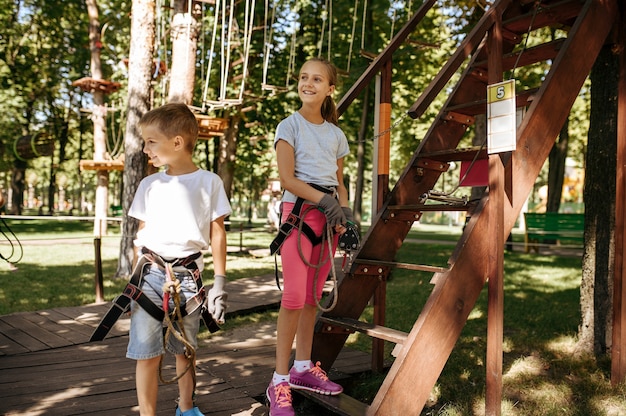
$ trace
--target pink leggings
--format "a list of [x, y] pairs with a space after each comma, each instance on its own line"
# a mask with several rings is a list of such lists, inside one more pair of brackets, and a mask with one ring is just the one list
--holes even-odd
[[[320, 299], [326, 281], [329, 273], [338, 241], [338, 235], [333, 233], [332, 252], [333, 256], [329, 259], [327, 239], [321, 244], [314, 246], [303, 232], [300, 236], [296, 227], [285, 240], [280, 249], [283, 274], [283, 292], [281, 304], [285, 309], [302, 309], [305, 304], [316, 306], [316, 299]], [[314, 206], [303, 203], [301, 216], [318, 236], [325, 232], [326, 219], [323, 213]], [[282, 207], [282, 217], [283, 223], [295, 204], [283, 202]], [[304, 258], [312, 265], [317, 265], [322, 258], [323, 265], [319, 269], [307, 265], [301, 258], [300, 250]], [[315, 292], [316, 298], [313, 294], [313, 288], [316, 272], [318, 277]], [[300, 239], [300, 249], [298, 245], [298, 239]]]

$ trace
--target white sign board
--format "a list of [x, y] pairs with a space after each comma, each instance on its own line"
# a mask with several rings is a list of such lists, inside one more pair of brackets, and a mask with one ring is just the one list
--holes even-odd
[[516, 150], [516, 112], [515, 89], [515, 81], [513, 79], [487, 86], [487, 141], [489, 154], [511, 151]]

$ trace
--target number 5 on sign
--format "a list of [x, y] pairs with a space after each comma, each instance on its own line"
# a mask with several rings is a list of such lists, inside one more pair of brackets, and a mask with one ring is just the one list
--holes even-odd
[[515, 90], [515, 81], [513, 79], [487, 86], [487, 122], [488, 152], [489, 154], [516, 150], [516, 113]]

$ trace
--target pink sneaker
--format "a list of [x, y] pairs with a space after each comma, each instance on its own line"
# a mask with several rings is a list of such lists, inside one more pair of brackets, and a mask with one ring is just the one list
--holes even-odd
[[293, 389], [300, 389], [307, 390], [321, 394], [328, 395], [337, 395], [342, 393], [343, 389], [340, 385], [329, 380], [324, 370], [320, 366], [320, 362], [317, 362], [315, 366], [304, 372], [297, 372], [293, 366], [289, 373], [290, 375], [290, 384]]
[[292, 399], [290, 386], [288, 382], [283, 382], [275, 385], [271, 382], [266, 391], [266, 395], [269, 403], [269, 416], [296, 416], [292, 404]]

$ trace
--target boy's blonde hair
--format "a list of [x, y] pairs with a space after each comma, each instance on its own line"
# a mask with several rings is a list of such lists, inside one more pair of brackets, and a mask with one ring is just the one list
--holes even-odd
[[186, 150], [192, 153], [198, 137], [198, 124], [194, 114], [185, 103], [169, 103], [149, 111], [142, 116], [139, 122], [139, 127], [150, 125], [154, 125], [166, 135], [170, 138], [177, 136], [181, 136], [185, 141]]

